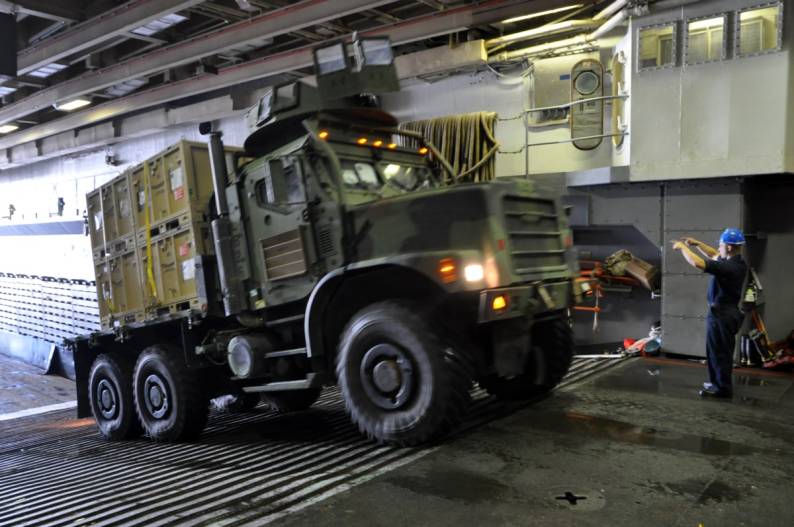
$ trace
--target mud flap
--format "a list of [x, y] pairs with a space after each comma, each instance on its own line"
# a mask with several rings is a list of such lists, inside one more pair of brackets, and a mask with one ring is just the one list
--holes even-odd
[[524, 373], [527, 360], [531, 348], [530, 325], [527, 320], [520, 318], [495, 324], [492, 335], [493, 364], [498, 376], [506, 378], [514, 377]]

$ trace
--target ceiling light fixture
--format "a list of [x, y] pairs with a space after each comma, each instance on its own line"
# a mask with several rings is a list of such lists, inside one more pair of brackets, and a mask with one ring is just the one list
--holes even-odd
[[0, 126], [0, 134], [7, 134], [15, 131], [19, 129], [20, 128], [16, 125], [11, 124], [8, 124]]
[[566, 6], [521, 16], [510, 18], [502, 21], [501, 24], [507, 24], [531, 19], [562, 12], [571, 10], [583, 7], [583, 4], [573, 4], [575, 5]]
[[169, 14], [132, 30], [131, 32], [137, 35], [144, 36], [151, 36], [188, 19], [188, 17], [176, 14]]
[[33, 77], [40, 78], [46, 78], [67, 68], [67, 65], [56, 63], [52, 63], [41, 67], [27, 74]]
[[92, 102], [87, 99], [78, 98], [64, 103], [57, 103], [53, 105], [55, 109], [63, 111], [72, 111], [83, 107], [88, 105]]

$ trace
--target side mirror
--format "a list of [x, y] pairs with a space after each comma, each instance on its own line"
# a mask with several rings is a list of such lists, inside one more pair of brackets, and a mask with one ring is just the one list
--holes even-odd
[[208, 121], [206, 122], [201, 122], [199, 125], [199, 133], [202, 135], [206, 135], [210, 134], [213, 130], [212, 122]]

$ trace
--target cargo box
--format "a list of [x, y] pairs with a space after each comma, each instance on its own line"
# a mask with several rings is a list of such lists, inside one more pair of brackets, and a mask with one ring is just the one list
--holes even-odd
[[[135, 218], [133, 213], [128, 174], [124, 173], [87, 195], [87, 210], [90, 238], [95, 260], [117, 255], [133, 247], [128, 247], [123, 244], [113, 243], [120, 239], [129, 239], [135, 236], [136, 229]], [[111, 250], [115, 246], [117, 250]]]
[[[148, 250], [146, 241], [137, 248], [143, 277], [147, 320], [163, 314], [174, 313], [189, 310], [201, 310], [206, 301], [202, 296], [202, 288], [196, 279], [196, 255], [208, 254], [205, 250], [211, 246], [211, 232], [208, 224], [204, 223], [192, 224], [188, 223], [151, 239]], [[149, 263], [149, 251], [151, 255], [151, 267]], [[149, 275], [154, 283], [150, 283]]]
[[[183, 141], [131, 169], [130, 176], [130, 184], [134, 198], [135, 219], [138, 231], [188, 213], [191, 217], [191, 221], [201, 221], [206, 212], [213, 193], [213, 188], [208, 148], [206, 144]], [[228, 154], [240, 149], [227, 149]]]
[[100, 318], [103, 328], [113, 327], [113, 320], [128, 321], [142, 320], [145, 299], [139, 258], [137, 252], [133, 249], [123, 254], [108, 258], [95, 264], [95, 272]]
[[[115, 322], [125, 323], [142, 322], [162, 315], [206, 308], [206, 299], [202, 297], [203, 284], [197, 284], [195, 269], [196, 257], [213, 254], [208, 208], [212, 199], [213, 187], [208, 147], [205, 143], [182, 141], [138, 165], [87, 195], [90, 236], [97, 280], [102, 326], [107, 329]], [[242, 152], [239, 148], [228, 147], [227, 156]]]

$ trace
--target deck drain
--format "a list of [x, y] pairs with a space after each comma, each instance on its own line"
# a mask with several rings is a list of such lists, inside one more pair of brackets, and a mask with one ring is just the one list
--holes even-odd
[[553, 507], [557, 509], [564, 509], [578, 511], [591, 511], [603, 508], [605, 504], [605, 498], [602, 493], [593, 489], [574, 489], [562, 487], [557, 487], [549, 492], [549, 497], [553, 503]]
[[555, 499], [560, 500], [566, 500], [571, 505], [576, 505], [581, 500], [586, 500], [588, 496], [578, 496], [573, 493], [569, 491], [566, 491], [563, 496], [556, 496]]

